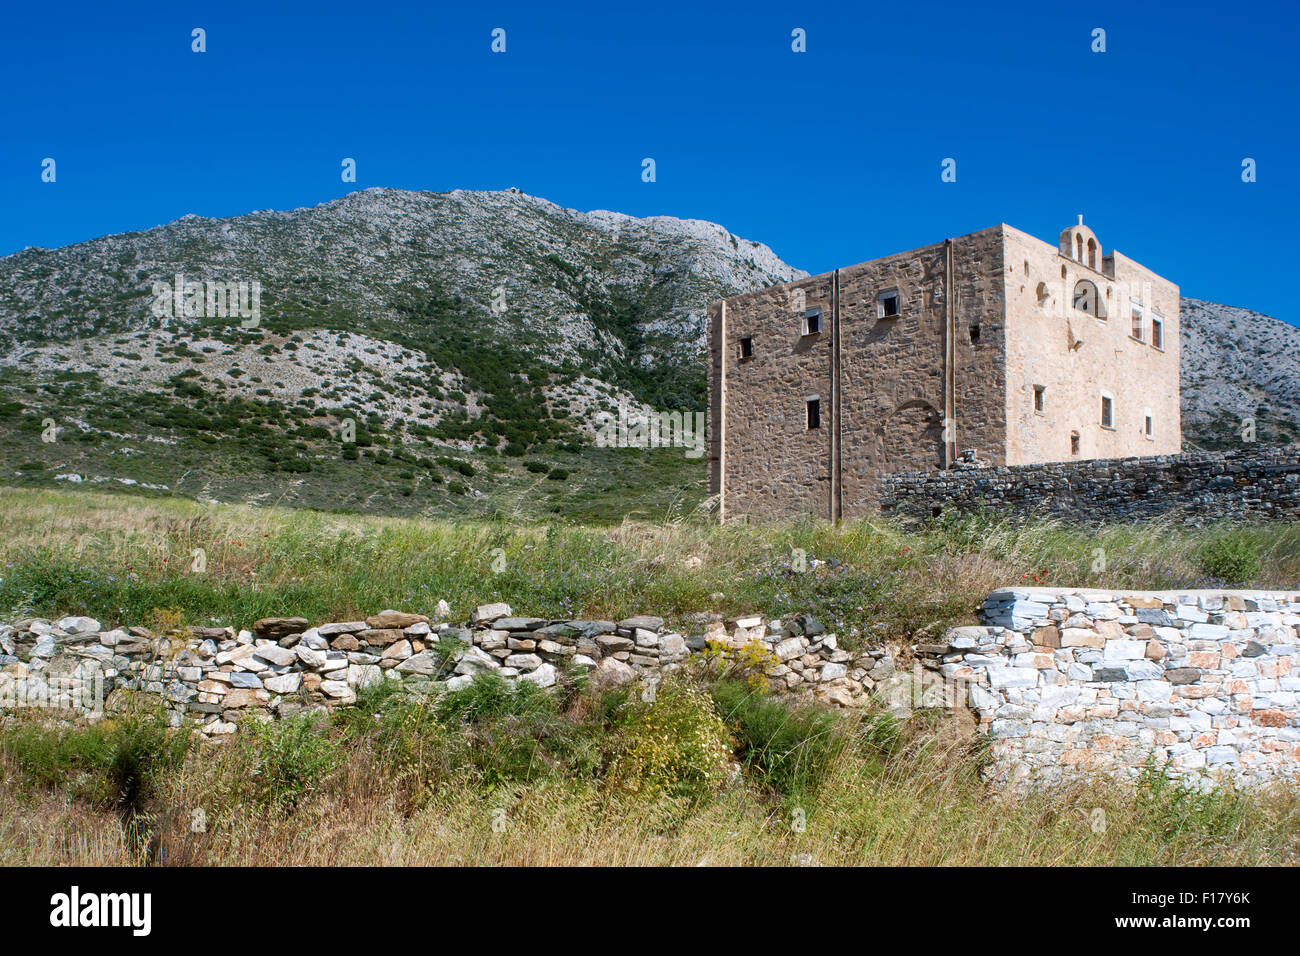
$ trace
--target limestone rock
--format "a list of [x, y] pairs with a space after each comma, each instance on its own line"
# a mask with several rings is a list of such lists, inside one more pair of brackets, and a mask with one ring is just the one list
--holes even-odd
[[600, 692], [618, 687], [637, 679], [637, 673], [631, 666], [613, 658], [605, 658], [599, 662], [594, 671], [589, 674], [588, 685], [593, 691]]
[[404, 629], [416, 624], [429, 624], [429, 618], [423, 615], [401, 612], [390, 610], [386, 610], [365, 620], [368, 628], [373, 630]]
[[543, 663], [531, 671], [520, 675], [519, 680], [535, 684], [543, 688], [552, 686], [556, 683], [558, 675], [555, 667], [548, 663]]
[[278, 640], [280, 638], [293, 633], [300, 633], [306, 630], [311, 624], [307, 619], [298, 617], [281, 617], [279, 618], [264, 618], [255, 622], [253, 630], [264, 637]]
[[494, 603], [479, 606], [471, 613], [471, 624], [490, 623], [500, 618], [511, 617], [512, 611], [507, 603]]

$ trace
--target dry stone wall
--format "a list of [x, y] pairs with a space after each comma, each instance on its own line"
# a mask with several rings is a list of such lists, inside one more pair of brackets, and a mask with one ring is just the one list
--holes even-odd
[[952, 695], [969, 703], [992, 742], [994, 777], [1007, 781], [1055, 779], [1072, 770], [1136, 773], [1150, 759], [1173, 774], [1254, 782], [1278, 778], [1300, 783], [1300, 643], [1300, 591], [1125, 592], [1020, 588], [993, 592], [982, 605], [983, 626], [951, 628], [941, 641], [917, 649]]
[[1040, 464], [1003, 467], [964, 462], [952, 469], [886, 475], [882, 480], [881, 510], [911, 518], [930, 518], [949, 507], [965, 513], [985, 507], [994, 512], [1043, 515], [1090, 523], [1171, 514], [1195, 524], [1205, 519], [1294, 519], [1300, 516], [1300, 445], [1278, 448]]
[[748, 662], [776, 692], [845, 708], [870, 704], [903, 714], [917, 707], [970, 708], [992, 747], [991, 778], [1000, 783], [1049, 782], [1074, 771], [1135, 774], [1151, 760], [1173, 775], [1254, 783], [1278, 778], [1300, 783], [1300, 591], [1119, 592], [1017, 587], [993, 592], [981, 606], [982, 624], [951, 628], [937, 641], [917, 645], [906, 664], [882, 647], [850, 651], [809, 614], [774, 621], [756, 615], [727, 621], [696, 614], [674, 630], [661, 618], [643, 614], [619, 621], [548, 619], [518, 616], [505, 603], [480, 606], [465, 625], [450, 624], [445, 603], [431, 616], [387, 610], [362, 620], [313, 624], [302, 618], [263, 618], [250, 629], [198, 628], [185, 633], [157, 634], [140, 627], [106, 630], [90, 617], [22, 621], [0, 629], [0, 709], [39, 707], [96, 717], [139, 693], [164, 703], [176, 724], [191, 718], [209, 738], [234, 733], [245, 720], [289, 716], [353, 704], [360, 687], [395, 680], [414, 693], [437, 694], [467, 686], [479, 673], [549, 687], [572, 675], [585, 674], [595, 684], [652, 683], [702, 653]]
[[413, 691], [439, 693], [464, 687], [482, 672], [550, 688], [567, 672], [615, 685], [635, 680], [651, 682], [705, 649], [755, 662], [773, 689], [847, 707], [864, 702], [878, 681], [894, 675], [893, 661], [882, 648], [850, 654], [818, 620], [804, 614], [781, 621], [754, 616], [725, 621], [708, 614], [693, 616], [682, 631], [669, 629], [662, 618], [646, 615], [619, 620], [561, 620], [516, 616], [507, 604], [487, 604], [474, 610], [466, 627], [446, 622], [450, 609], [442, 601], [432, 616], [388, 610], [362, 620], [312, 624], [305, 618], [270, 618], [257, 621], [251, 629], [201, 628], [161, 635], [142, 627], [106, 630], [88, 617], [22, 621], [0, 629], [0, 708], [37, 707], [97, 716], [131, 694], [141, 692], [163, 702], [176, 724], [193, 717], [207, 736], [230, 734], [249, 715], [289, 716], [355, 703], [358, 689], [384, 680], [400, 680]]

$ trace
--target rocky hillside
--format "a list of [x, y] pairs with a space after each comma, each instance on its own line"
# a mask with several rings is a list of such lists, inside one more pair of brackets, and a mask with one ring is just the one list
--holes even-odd
[[[330, 506], [335, 495], [307, 495], [339, 461], [341, 427], [351, 418], [362, 432], [350, 454], [396, 462], [401, 481], [353, 489], [349, 495], [377, 508], [419, 504], [411, 489], [446, 483], [475, 498], [472, 465], [435, 466], [436, 458], [486, 449], [509, 457], [574, 454], [591, 434], [592, 413], [630, 399], [667, 409], [702, 409], [704, 308], [711, 300], [803, 275], [762, 246], [708, 222], [570, 210], [514, 190], [436, 194], [371, 188], [316, 207], [214, 220], [191, 216], [144, 232], [115, 235], [54, 250], [28, 249], [0, 260], [0, 442], [6, 416], [29, 435], [0, 460], [0, 471], [168, 487], [187, 473], [210, 496], [284, 500]], [[188, 280], [259, 283], [258, 327], [242, 329], [240, 317], [212, 315], [202, 295], [173, 315], [157, 315], [157, 283], [173, 284], [178, 272]], [[552, 459], [532, 463], [534, 481], [577, 463]], [[47, 416], [56, 420], [58, 443], [34, 441]], [[295, 479], [271, 487], [250, 477], [267, 469]], [[157, 445], [175, 448], [163, 467]]]
[[1241, 447], [1242, 420], [1252, 416], [1256, 421], [1256, 438], [1260, 443], [1277, 444], [1300, 440], [1300, 328], [1248, 309], [1183, 297], [1181, 305], [1182, 351], [1182, 417], [1185, 442], [1209, 449]]
[[[716, 224], [663, 217], [640, 219], [605, 211], [582, 213], [512, 190], [439, 194], [370, 188], [316, 207], [281, 212], [261, 211], [225, 220], [189, 216], [144, 232], [114, 235], [53, 250], [31, 248], [0, 260], [0, 354], [25, 354], [29, 363], [77, 368], [76, 350], [51, 348], [32, 354], [29, 347], [78, 341], [105, 347], [110, 333], [133, 344], [126, 352], [164, 353], [205, 333], [226, 332], [231, 323], [206, 319], [163, 321], [152, 313], [153, 284], [180, 273], [192, 280], [259, 281], [264, 329], [271, 332], [328, 331], [335, 355], [313, 356], [313, 365], [370, 356], [377, 341], [446, 346], [446, 339], [529, 356], [544, 366], [579, 365], [596, 379], [637, 386], [637, 370], [656, 369], [669, 374], [700, 353], [705, 305], [712, 299], [802, 275], [760, 244], [737, 238]], [[110, 353], [115, 378], [134, 379], [158, 371], [157, 361]], [[378, 364], [410, 365], [414, 357], [383, 348]], [[421, 360], [454, 377], [459, 370], [430, 353]], [[298, 388], [271, 384], [273, 395], [294, 398]], [[275, 337], [244, 336], [259, 346], [275, 343]]]

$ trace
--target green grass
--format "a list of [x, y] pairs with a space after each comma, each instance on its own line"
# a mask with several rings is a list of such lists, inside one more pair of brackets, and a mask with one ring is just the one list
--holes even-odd
[[182, 765], [192, 741], [188, 733], [169, 730], [164, 714], [160, 711], [130, 714], [82, 726], [52, 726], [41, 723], [20, 721], [0, 728], [0, 750], [10, 757], [21, 777], [33, 785], [58, 786], [72, 796], [120, 810], [131, 810], [143, 792], [158, 785], [161, 779]]
[[[141, 623], [156, 608], [178, 608], [188, 623], [244, 625], [262, 616], [290, 614], [345, 621], [389, 607], [427, 611], [444, 598], [462, 623], [477, 604], [506, 600], [517, 612], [556, 618], [617, 618], [651, 612], [677, 618], [694, 612], [816, 614], [849, 645], [935, 636], [948, 624], [972, 622], [979, 602], [996, 586], [1041, 584], [1178, 590], [1225, 585], [1294, 588], [1300, 580], [1300, 525], [1283, 523], [1197, 530], [1155, 522], [1083, 530], [1055, 522], [1017, 522], [975, 517], [909, 529], [879, 519], [848, 522], [839, 528], [813, 521], [723, 526], [694, 518], [610, 526], [495, 519], [463, 520], [367, 517], [64, 490], [0, 489], [7, 533], [0, 540], [0, 614], [53, 616], [84, 612], [112, 625]], [[1233, 543], [1233, 570], [1257, 572], [1231, 582], [1206, 571], [1205, 554], [1227, 535]], [[203, 550], [206, 570], [194, 572], [194, 553]]]

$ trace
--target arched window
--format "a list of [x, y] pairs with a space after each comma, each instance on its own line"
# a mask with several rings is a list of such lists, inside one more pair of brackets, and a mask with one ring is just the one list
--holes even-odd
[[1075, 238], [1076, 242], [1076, 255], [1075, 257], [1077, 261], [1082, 262], [1083, 260], [1083, 240], [1081, 234], [1076, 234]]
[[1073, 304], [1075, 309], [1103, 320], [1107, 317], [1105, 306], [1098, 293], [1097, 287], [1090, 280], [1082, 279], [1077, 282], [1074, 289]]
[[1097, 268], [1097, 244], [1095, 239], [1089, 239], [1087, 246], [1088, 252], [1088, 266], [1095, 271]]

